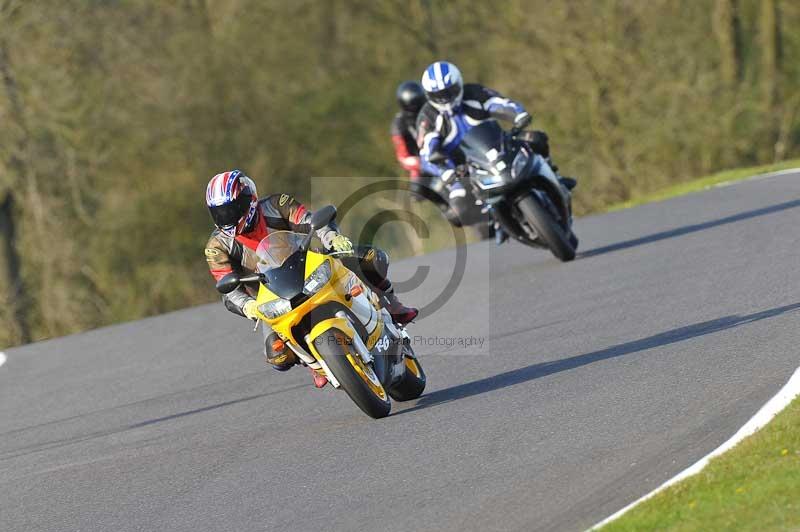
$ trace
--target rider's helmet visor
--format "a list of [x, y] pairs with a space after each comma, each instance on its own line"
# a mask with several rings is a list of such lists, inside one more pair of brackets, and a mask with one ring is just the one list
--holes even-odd
[[228, 228], [235, 227], [248, 212], [252, 198], [251, 194], [242, 193], [233, 201], [222, 205], [209, 207], [212, 218], [216, 226], [220, 228]]
[[446, 104], [454, 102], [461, 96], [462, 88], [460, 84], [456, 84], [437, 91], [431, 91], [427, 92], [427, 97], [431, 102], [441, 104]]

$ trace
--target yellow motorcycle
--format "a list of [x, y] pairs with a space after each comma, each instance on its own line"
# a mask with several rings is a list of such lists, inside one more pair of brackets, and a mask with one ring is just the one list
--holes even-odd
[[278, 336], [276, 351], [288, 346], [300, 361], [328, 379], [335, 389], [343, 389], [362, 411], [374, 418], [386, 417], [390, 412], [391, 400], [404, 401], [420, 397], [426, 385], [426, 376], [413, 351], [405, 328], [394, 324], [381, 298], [344, 265], [336, 253], [323, 253], [310, 249], [316, 231], [332, 222], [337, 210], [331, 205], [315, 211], [311, 220], [312, 231], [308, 234], [285, 231], [271, 232], [257, 247], [258, 271], [251, 275], [229, 274], [217, 282], [217, 290], [224, 294], [233, 291], [242, 283], [259, 283], [257, 298], [259, 318], [269, 324]]

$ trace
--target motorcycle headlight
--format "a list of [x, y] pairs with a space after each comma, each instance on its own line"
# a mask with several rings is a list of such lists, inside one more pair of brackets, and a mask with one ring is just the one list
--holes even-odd
[[315, 293], [330, 280], [331, 274], [331, 269], [330, 262], [327, 260], [319, 266], [306, 278], [303, 291], [307, 296]]
[[497, 175], [488, 175], [480, 177], [480, 181], [482, 185], [488, 187], [497, 185], [502, 184], [503, 180], [501, 176]]
[[513, 179], [515, 179], [524, 174], [530, 161], [530, 156], [526, 150], [522, 149], [516, 155], [512, 164], [511, 174]]
[[503, 180], [502, 175], [497, 171], [490, 173], [483, 169], [475, 170], [475, 175], [479, 181], [480, 185], [485, 188], [496, 186], [502, 184]]
[[282, 298], [278, 298], [262, 304], [258, 306], [259, 311], [269, 319], [275, 319], [290, 311], [291, 311], [291, 303], [287, 300]]

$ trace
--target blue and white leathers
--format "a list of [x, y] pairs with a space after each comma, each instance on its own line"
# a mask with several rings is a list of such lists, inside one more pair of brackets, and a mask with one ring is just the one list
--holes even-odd
[[[463, 88], [463, 99], [457, 107], [451, 110], [441, 111], [431, 100], [423, 107], [418, 118], [421, 169], [425, 174], [441, 177], [444, 172], [455, 167], [452, 157], [465, 134], [473, 127], [489, 119], [503, 119], [512, 121], [520, 114], [525, 112], [524, 107], [518, 103], [478, 84], [466, 84]], [[438, 163], [431, 162], [430, 157], [437, 151], [449, 157], [446, 161]]]

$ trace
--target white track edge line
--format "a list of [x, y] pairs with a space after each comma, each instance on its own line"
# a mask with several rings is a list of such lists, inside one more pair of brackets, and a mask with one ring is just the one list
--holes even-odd
[[0, 366], [2, 366], [7, 360], [7, 356], [2, 352], [0, 352]]
[[591, 527], [588, 531], [593, 531], [617, 519], [640, 503], [650, 498], [675, 483], [700, 472], [708, 463], [711, 459], [727, 451], [744, 439], [761, 429], [781, 411], [787, 407], [792, 400], [800, 395], [800, 366], [795, 371], [786, 384], [780, 389], [778, 393], [774, 396], [728, 440], [692, 465], [679, 473], [652, 491], [638, 499]]

